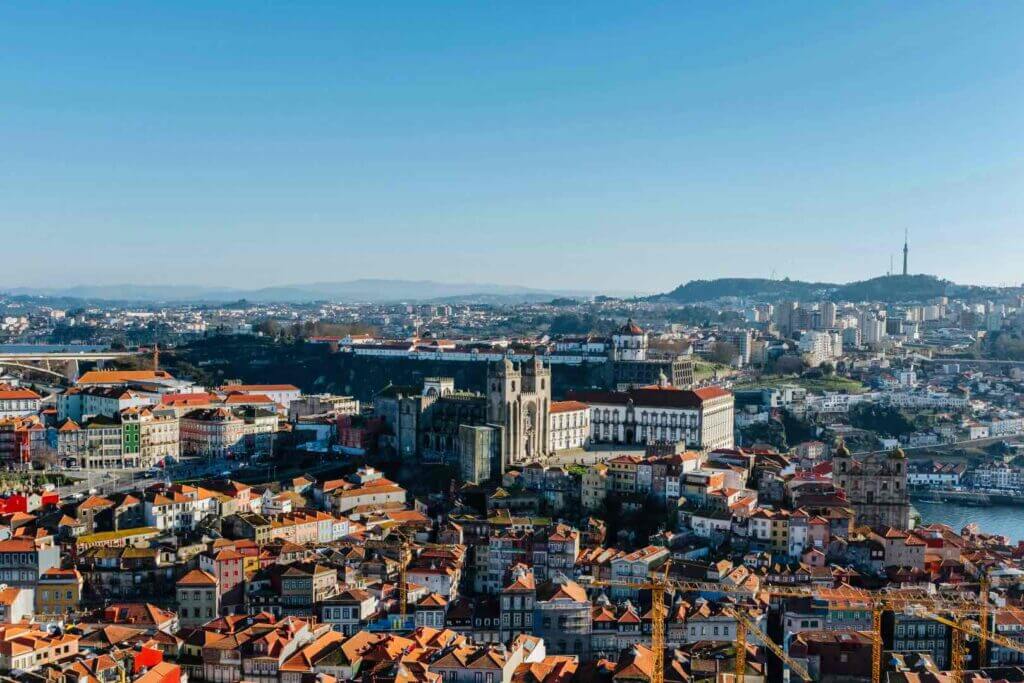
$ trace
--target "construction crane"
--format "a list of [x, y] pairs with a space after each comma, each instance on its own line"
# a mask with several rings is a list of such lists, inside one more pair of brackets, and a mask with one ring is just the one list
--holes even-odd
[[979, 622], [982, 632], [979, 638], [978, 644], [979, 666], [985, 666], [988, 661], [988, 652], [989, 640], [988, 636], [989, 616], [988, 600], [989, 596], [990, 581], [987, 571], [982, 571], [979, 584]]
[[737, 608], [732, 608], [726, 611], [736, 620], [736, 633], [735, 678], [737, 683], [743, 683], [746, 675], [746, 666], [747, 644], [750, 633], [759, 633], [761, 643], [803, 680], [809, 683], [813, 680], [806, 668], [794, 660], [779, 646], [757, 627], [756, 623], [751, 620]]
[[[1019, 653], [1024, 653], [1024, 644], [1005, 637], [991, 631], [980, 623], [969, 619], [969, 612], [963, 611], [954, 613], [952, 619], [925, 609], [910, 610], [913, 615], [924, 617], [945, 625], [950, 628], [952, 641], [951, 654], [951, 673], [957, 682], [962, 681], [967, 657], [967, 648], [965, 636], [971, 636], [979, 638], [979, 654], [982, 650], [980, 644], [985, 641], [987, 651], [988, 642]], [[984, 666], [984, 662], [979, 660], [979, 666]], [[986, 608], [985, 613], [990, 613]]]
[[651, 616], [652, 620], [651, 645], [653, 664], [651, 679], [651, 683], [664, 683], [665, 624], [667, 613], [667, 608], [664, 602], [664, 594], [673, 583], [667, 578], [671, 561], [665, 563], [662, 574], [650, 577], [650, 581], [639, 583], [600, 580], [589, 582], [590, 586], [609, 587], [624, 587], [636, 590], [650, 590], [652, 597]]
[[[981, 625], [972, 623], [969, 633], [983, 641], [995, 642], [988, 631], [988, 620], [991, 613], [985, 594], [979, 601], [961, 596], [937, 596], [922, 590], [904, 590], [896, 592], [870, 591], [844, 586], [839, 588], [761, 587], [753, 591], [710, 582], [672, 581], [668, 584], [684, 592], [709, 592], [750, 595], [757, 592], [775, 597], [809, 597], [825, 601], [832, 605], [844, 603], [870, 607], [872, 622], [871, 630], [872, 646], [872, 683], [881, 683], [883, 645], [882, 636], [882, 616], [885, 611], [922, 611], [921, 615], [931, 618], [939, 613], [950, 613], [962, 620], [968, 614], [982, 614]], [[966, 645], [962, 639], [966, 626], [956, 631], [951, 654], [951, 673], [960, 680], [966, 658]], [[1016, 644], [1005, 644], [1011, 649], [1024, 652], [1024, 646]], [[765, 647], [779, 646], [764, 637]], [[982, 593], [987, 593], [987, 580], [983, 578]], [[745, 662], [737, 662], [737, 668], [741, 665], [745, 668]], [[737, 636], [745, 635], [746, 627]], [[745, 657], [745, 647], [741, 656]], [[1014, 643], [1002, 638], [1007, 643]]]
[[[963, 596], [937, 596], [924, 590], [872, 591], [845, 586], [837, 588], [815, 588], [764, 586], [753, 590], [704, 581], [670, 580], [667, 566], [664, 573], [645, 583], [631, 583], [604, 581], [590, 582], [595, 586], [625, 586], [638, 590], [652, 590], [652, 647], [655, 660], [651, 683], [664, 683], [664, 668], [665, 626], [664, 593], [673, 588], [682, 592], [719, 593], [751, 597], [758, 593], [780, 598], [813, 598], [834, 605], [857, 605], [846, 610], [871, 608], [872, 683], [880, 683], [883, 651], [882, 620], [885, 611], [914, 613], [949, 626], [954, 634], [950, 670], [957, 683], [961, 683], [967, 655], [965, 636], [975, 637], [987, 644], [979, 650], [987, 653], [988, 643], [994, 643], [1015, 651], [1024, 652], [1024, 645], [990, 632], [988, 622], [995, 610], [988, 604], [987, 595], [989, 583], [986, 577], [982, 578], [980, 600]], [[748, 618], [736, 609], [730, 609], [737, 622], [737, 646], [736, 669], [737, 683], [741, 683], [746, 667], [746, 644], [752, 629], [762, 633]], [[763, 634], [761, 642], [804, 680], [808, 680], [806, 669], [791, 659], [779, 645]], [[970, 621], [967, 616], [981, 614], [979, 622]], [[952, 619], [940, 615], [944, 613], [952, 615]]]
[[[965, 636], [969, 635], [979, 639], [979, 665], [984, 665], [987, 658], [988, 643], [993, 643], [1024, 654], [1024, 645], [991, 632], [988, 626], [989, 619], [994, 612], [988, 604], [988, 578], [982, 576], [979, 600], [967, 599], [963, 597], [937, 597], [921, 591], [891, 592], [876, 592], [836, 589], [827, 589], [809, 594], [833, 603], [841, 600], [870, 606], [872, 614], [872, 683], [880, 683], [883, 645], [881, 624], [884, 611], [902, 612], [932, 620], [950, 627], [951, 631], [950, 673], [957, 683], [962, 682], [968, 653]], [[973, 615], [980, 615], [976, 623], [968, 618]], [[783, 593], [791, 593], [793, 589], [784, 589]], [[768, 588], [767, 593], [774, 594], [774, 589]], [[948, 613], [952, 618], [941, 616]]]
[[[636, 590], [650, 590], [652, 595], [652, 605], [651, 609], [652, 627], [651, 649], [654, 661], [650, 683], [664, 683], [664, 653], [666, 645], [665, 628], [667, 609], [664, 603], [664, 595], [671, 588], [686, 592], [734, 592], [714, 583], [706, 582], [677, 581], [668, 579], [669, 563], [666, 563], [663, 573], [644, 583], [633, 583], [601, 580], [589, 582], [589, 586], [626, 587]], [[735, 669], [736, 683], [743, 683], [745, 677], [748, 634], [752, 632], [759, 634], [761, 643], [805, 681], [811, 681], [810, 675], [803, 666], [788, 656], [788, 654], [757, 627], [756, 623], [751, 620], [736, 607], [727, 611], [736, 621], [736, 644]]]
[[407, 615], [408, 588], [407, 569], [410, 560], [410, 540], [406, 533], [396, 529], [391, 532], [398, 540], [397, 554], [398, 568], [398, 591], [399, 613], [404, 626]]
[[399, 564], [399, 611], [403, 626], [407, 615], [408, 589], [407, 572], [407, 566], [409, 562], [409, 540], [403, 536], [400, 545], [399, 556], [398, 560]]
[[[408, 566], [411, 561], [411, 541], [405, 532], [397, 531], [392, 532], [399, 538], [398, 558], [399, 570], [398, 586], [399, 602], [399, 613], [404, 627], [408, 609]], [[446, 550], [460, 549], [465, 550], [462, 546], [447, 544], [430, 544], [425, 546], [425, 550], [440, 548]]]

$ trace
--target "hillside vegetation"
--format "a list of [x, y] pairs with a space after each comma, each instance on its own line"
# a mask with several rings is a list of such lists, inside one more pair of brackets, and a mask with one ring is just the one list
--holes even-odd
[[924, 301], [945, 295], [982, 297], [1019, 292], [1020, 288], [1000, 290], [996, 288], [961, 285], [930, 275], [892, 275], [844, 284], [756, 278], [726, 278], [690, 281], [665, 294], [652, 298], [684, 304], [711, 301], [725, 297], [753, 298], [769, 301], [788, 300], [814, 300], [903, 302]]

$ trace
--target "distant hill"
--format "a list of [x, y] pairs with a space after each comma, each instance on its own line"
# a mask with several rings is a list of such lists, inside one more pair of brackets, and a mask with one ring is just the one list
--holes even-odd
[[13, 288], [7, 291], [12, 295], [64, 297], [77, 299], [150, 303], [171, 302], [206, 302], [217, 303], [237, 301], [300, 303], [321, 300], [381, 303], [407, 301], [483, 301], [497, 303], [510, 303], [526, 301], [545, 301], [560, 296], [591, 296], [595, 293], [576, 290], [549, 290], [519, 286], [484, 283], [450, 283], [430, 281], [375, 279], [360, 279], [341, 282], [320, 282], [253, 289], [248, 290], [223, 287], [139, 285], [128, 284], [55, 288]]
[[694, 303], [710, 301], [725, 297], [780, 299], [802, 299], [815, 297], [821, 298], [838, 285], [787, 280], [772, 280], [760, 278], [721, 278], [712, 280], [696, 280], [688, 282], [661, 296], [665, 299], [680, 303]]
[[690, 281], [665, 294], [659, 295], [651, 299], [687, 304], [712, 301], [727, 297], [736, 297], [769, 301], [790, 300], [815, 300], [905, 302], [924, 301], [945, 295], [988, 297], [1011, 291], [970, 285], [961, 285], [929, 275], [893, 275], [844, 284], [755, 278], [729, 278]]

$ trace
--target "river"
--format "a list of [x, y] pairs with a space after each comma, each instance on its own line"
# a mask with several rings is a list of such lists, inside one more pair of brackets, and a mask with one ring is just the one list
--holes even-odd
[[957, 532], [968, 523], [977, 523], [981, 532], [998, 534], [1006, 536], [1014, 542], [1024, 539], [1024, 506], [992, 506], [986, 507], [964, 506], [941, 502], [932, 502], [914, 499], [913, 506], [920, 513], [922, 523], [945, 523]]

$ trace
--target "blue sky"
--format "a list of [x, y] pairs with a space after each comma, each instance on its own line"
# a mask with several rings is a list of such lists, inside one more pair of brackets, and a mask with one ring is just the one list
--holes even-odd
[[844, 3], [665, 2], [505, 3], [185, 2], [170, 3], [3, 3], [0, 11], [0, 236], [19, 256], [6, 259], [0, 284], [46, 286], [132, 282], [255, 286], [364, 277], [424, 278], [570, 288], [659, 291], [696, 277], [745, 276], [848, 280], [883, 274], [909, 228], [912, 269], [966, 282], [1020, 283], [1024, 255], [1024, 2]]

